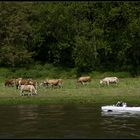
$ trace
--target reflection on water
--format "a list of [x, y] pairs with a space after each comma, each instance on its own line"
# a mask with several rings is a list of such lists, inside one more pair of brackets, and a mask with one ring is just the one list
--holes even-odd
[[140, 127], [140, 114], [121, 113], [117, 113], [113, 114], [112, 112], [101, 112], [100, 105], [62, 105], [48, 105], [44, 106], [32, 105], [20, 105], [16, 106], [0, 106], [0, 125], [1, 123], [0, 131], [0, 138], [51, 138], [59, 138], [63, 139], [76, 138], [109, 138], [107, 139], [114, 138], [140, 138], [140, 133], [139, 135]]
[[125, 117], [125, 118], [129, 117], [133, 118], [132, 117], [136, 118], [140, 118], [140, 112], [118, 112], [120, 111], [112, 112], [106, 112], [102, 111], [101, 114], [102, 116], [106, 116], [111, 117], [109, 116], [116, 117]]
[[138, 138], [139, 140], [140, 136], [139, 131], [140, 131], [139, 127], [140, 125], [139, 120], [140, 122], [140, 113], [136, 112], [129, 113], [127, 112], [101, 112], [101, 116], [104, 118], [103, 121], [103, 125], [108, 127], [104, 127], [106, 128], [106, 133], [111, 132], [109, 133], [113, 135], [112, 139], [113, 138], [115, 137], [120, 138], [136, 138], [134, 139]]

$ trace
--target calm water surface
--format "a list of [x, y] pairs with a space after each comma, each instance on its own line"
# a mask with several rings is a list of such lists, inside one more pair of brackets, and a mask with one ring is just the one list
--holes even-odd
[[8, 138], [12, 139], [17, 138], [43, 138], [48, 139], [46, 138], [52, 139], [59, 138], [63, 139], [82, 138], [86, 139], [103, 138], [109, 139], [114, 138], [118, 138], [116, 139], [122, 138], [133, 139], [131, 138], [140, 139], [140, 114], [133, 114], [125, 113], [121, 114], [103, 113], [100, 109], [101, 105], [44, 105], [26, 105], [8, 106], [4, 106], [0, 105], [0, 139], [4, 138]]

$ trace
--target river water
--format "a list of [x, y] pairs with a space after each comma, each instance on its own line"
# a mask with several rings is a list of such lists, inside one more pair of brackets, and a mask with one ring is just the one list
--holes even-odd
[[132, 114], [128, 113], [114, 114], [110, 112], [104, 113], [100, 110], [101, 105], [95, 105], [97, 104], [93, 105], [14, 105], [10, 106], [10, 105], [5, 106], [1, 105], [0, 108], [0, 139], [6, 139], [10, 138], [11, 139], [22, 138], [26, 139], [27, 138], [32, 138], [37, 139], [35, 138], [50, 139], [73, 139], [71, 138], [80, 139], [103, 139], [101, 138], [108, 139], [120, 139], [124, 138], [130, 139], [134, 138], [135, 139], [140, 139], [140, 114]]

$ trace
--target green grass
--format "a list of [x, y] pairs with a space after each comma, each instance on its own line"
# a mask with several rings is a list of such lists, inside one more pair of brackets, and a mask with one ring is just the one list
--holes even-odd
[[[39, 87], [38, 90], [38, 95], [34, 96], [20, 96], [19, 94], [19, 90], [18, 90], [14, 87], [4, 87], [4, 80], [0, 79], [0, 104], [51, 104], [63, 104], [67, 103], [82, 104], [92, 104], [96, 103], [109, 104], [115, 103], [119, 100], [125, 101], [129, 104], [140, 104], [140, 79], [139, 77], [135, 78], [120, 78], [120, 82], [117, 86], [112, 84], [113, 85], [107, 86], [100, 86], [99, 82], [99, 78], [94, 79], [96, 78], [93, 77], [91, 83], [88, 84], [83, 86], [81, 85], [77, 87], [76, 84], [76, 79], [64, 79], [64, 83], [63, 88], [58, 88], [50, 89], [52, 88]], [[45, 79], [37, 79], [38, 83], [39, 82]]]

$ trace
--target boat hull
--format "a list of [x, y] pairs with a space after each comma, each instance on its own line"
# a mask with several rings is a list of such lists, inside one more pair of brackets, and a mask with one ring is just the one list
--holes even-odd
[[122, 112], [140, 112], [140, 107], [125, 107], [111, 106], [103, 106], [101, 107], [102, 111], [109, 112], [119, 112], [117, 111]]

